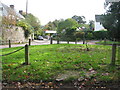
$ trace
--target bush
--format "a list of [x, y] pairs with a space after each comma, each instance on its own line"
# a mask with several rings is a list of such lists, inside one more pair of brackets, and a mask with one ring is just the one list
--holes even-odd
[[87, 41], [88, 40], [90, 40], [94, 39], [93, 33], [92, 32], [88, 32], [86, 36]]
[[25, 21], [23, 20], [17, 22], [17, 26], [19, 26], [23, 28], [24, 30], [25, 38], [28, 38], [31, 33], [32, 33], [33, 27]]
[[107, 39], [109, 39], [108, 32], [106, 31], [94, 31], [93, 33], [94, 39], [98, 40], [106, 38]]

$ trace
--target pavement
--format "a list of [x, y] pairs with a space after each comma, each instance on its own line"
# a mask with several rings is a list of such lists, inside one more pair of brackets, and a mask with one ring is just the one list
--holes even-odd
[[[31, 45], [46, 45], [50, 44], [50, 40], [46, 39], [42, 40], [35, 40], [31, 42]], [[17, 47], [24, 46], [29, 43], [24, 43], [26, 44], [12, 44], [11, 47]], [[0, 49], [5, 48], [9, 48], [9, 45], [0, 45]], [[99, 42], [97, 41], [91, 41], [87, 43], [90, 44], [95, 45], [95, 42]], [[60, 41], [60, 43], [65, 44], [63, 43], [68, 43], [65, 41]], [[57, 44], [57, 41], [53, 40], [53, 44]], [[81, 41], [79, 42], [76, 43], [78, 44], [83, 44], [83, 42]], [[69, 42], [69, 44], [75, 44], [75, 42]]]

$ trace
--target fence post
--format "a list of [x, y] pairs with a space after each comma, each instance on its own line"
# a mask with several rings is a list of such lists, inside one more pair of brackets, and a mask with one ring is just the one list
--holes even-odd
[[116, 53], [116, 44], [113, 44], [112, 47], [112, 56], [111, 65], [115, 65]]
[[69, 44], [69, 40], [67, 40], [67, 44]]
[[85, 39], [83, 39], [83, 44], [85, 44]]
[[31, 44], [31, 39], [29, 39], [29, 47]]
[[29, 65], [29, 47], [26, 43], [25, 48], [25, 64], [28, 65]]
[[118, 65], [120, 65], [120, 46], [118, 46]]
[[50, 40], [50, 44], [53, 44], [53, 40], [51, 36]]
[[9, 39], [9, 48], [11, 48], [11, 41]]
[[104, 44], [106, 44], [106, 38], [104, 38]]
[[77, 38], [75, 41], [75, 44], [77, 44]]
[[59, 36], [57, 39], [57, 44], [59, 44]]

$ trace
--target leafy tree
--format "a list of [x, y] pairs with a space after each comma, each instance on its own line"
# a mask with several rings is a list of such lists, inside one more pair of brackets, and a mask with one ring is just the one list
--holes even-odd
[[53, 25], [51, 21], [49, 22], [45, 25], [44, 29], [51, 30], [53, 30]]
[[94, 22], [95, 21], [91, 20], [89, 22], [89, 28], [92, 32], [94, 29]]
[[28, 23], [24, 20], [19, 20], [21, 21], [18, 21], [16, 25], [22, 27], [25, 32], [24, 31], [25, 38], [28, 38], [29, 36], [33, 31], [33, 27]]
[[35, 32], [39, 30], [41, 25], [40, 24], [40, 23], [39, 19], [32, 14], [30, 13], [31, 14], [27, 14], [27, 17], [26, 15], [25, 19], [27, 22], [28, 23], [34, 28], [34, 32]]
[[75, 15], [71, 18], [77, 21], [79, 25], [80, 24], [85, 24], [87, 22], [83, 20], [86, 18], [83, 16], [79, 16]]
[[[68, 19], [61, 21], [58, 25], [58, 33], [62, 33], [62, 32], [66, 31], [66, 29], [76, 27], [78, 27], [78, 23], [73, 19], [72, 18], [68, 18]], [[69, 30], [67, 30], [67, 31], [68, 31]]]
[[104, 16], [102, 20], [102, 23], [106, 30], [107, 28], [108, 32], [108, 33], [112, 40], [116, 39], [114, 40], [119, 41], [120, 41], [120, 2], [112, 2], [114, 3], [110, 3], [110, 7], [109, 8], [106, 12], [107, 13], [102, 16]]
[[80, 32], [75, 32], [75, 34], [76, 38], [83, 39], [83, 35], [86, 34], [82, 31], [78, 31]]
[[58, 25], [61, 20], [54, 20], [52, 23], [51, 21], [47, 23], [44, 27], [44, 31], [45, 29], [48, 30], [53, 30], [57, 31]]

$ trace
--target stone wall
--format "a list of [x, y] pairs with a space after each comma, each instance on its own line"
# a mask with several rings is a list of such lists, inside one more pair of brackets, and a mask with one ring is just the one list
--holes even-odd
[[22, 27], [13, 26], [11, 27], [3, 27], [0, 29], [0, 33], [2, 33], [2, 41], [6, 41], [11, 40], [11, 42], [16, 43], [21, 43], [26, 41], [24, 34], [24, 29], [23, 31]]

